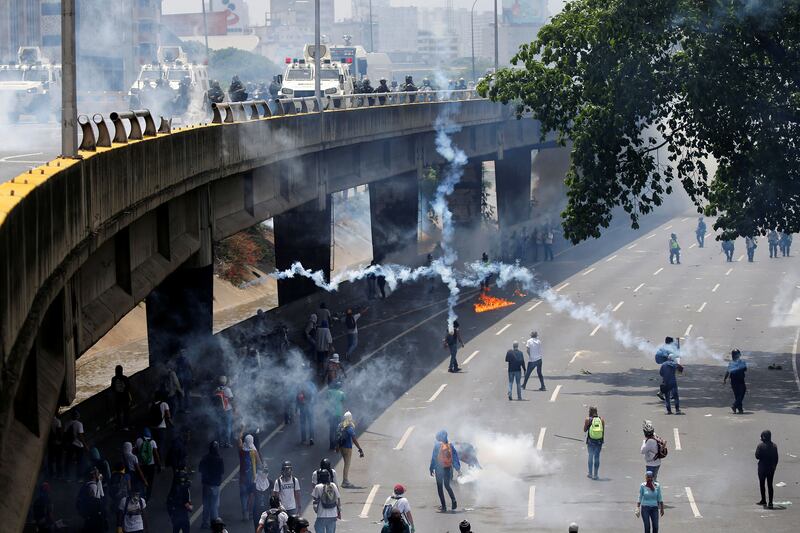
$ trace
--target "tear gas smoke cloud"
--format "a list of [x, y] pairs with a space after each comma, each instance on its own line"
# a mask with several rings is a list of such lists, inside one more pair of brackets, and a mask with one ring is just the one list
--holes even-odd
[[779, 289], [773, 302], [770, 325], [772, 327], [793, 327], [800, 326], [800, 296], [796, 296], [795, 287], [799, 280], [795, 275], [795, 278], [785, 277], [781, 282]]

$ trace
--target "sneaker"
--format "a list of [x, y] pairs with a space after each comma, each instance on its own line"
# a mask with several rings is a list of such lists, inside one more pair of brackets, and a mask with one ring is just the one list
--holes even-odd
[[657, 395], [658, 398], [663, 401], [665, 400], [664, 394], [660, 392], [658, 392]]
[[678, 415], [683, 414], [681, 410], [678, 408], [676, 408], [675, 413]]
[[756, 501], [756, 505], [766, 505], [766, 501], [762, 500], [761, 500], [757, 502]]
[[457, 508], [457, 503], [454, 499], [451, 503], [451, 509], [454, 510]]
[[593, 477], [594, 480], [599, 480], [599, 477], [596, 473]]
[[592, 479], [593, 479], [593, 477], [591, 473], [589, 473], [588, 475], [587, 473], [587, 478]]
[[674, 413], [671, 411], [672, 410], [668, 411], [664, 414], [668, 415], [672, 415]]
[[511, 401], [512, 401], [512, 395], [510, 394], [508, 394], [508, 400]]
[[737, 410], [736, 409], [735, 405], [732, 405], [731, 408], [733, 413], [735, 414]]
[[768, 509], [774, 509], [773, 503], [769, 503], [767, 506]]
[[439, 509], [440, 512], [445, 513], [447, 512], [447, 510], [446, 506], [440, 506]]
[[342, 482], [341, 486], [344, 488], [351, 488], [354, 486], [348, 481], [346, 480]]
[[539, 391], [546, 391], [546, 387], [543, 386], [539, 388]]
[[738, 414], [743, 414], [743, 409], [739, 409], [738, 412]]

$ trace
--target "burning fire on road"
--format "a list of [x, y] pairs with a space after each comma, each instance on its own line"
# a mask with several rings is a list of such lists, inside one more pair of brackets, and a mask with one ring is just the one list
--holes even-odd
[[478, 301], [474, 303], [474, 311], [477, 313], [481, 313], [514, 305], [515, 305], [515, 302], [501, 298], [490, 296], [486, 291], [482, 291], [478, 297]]

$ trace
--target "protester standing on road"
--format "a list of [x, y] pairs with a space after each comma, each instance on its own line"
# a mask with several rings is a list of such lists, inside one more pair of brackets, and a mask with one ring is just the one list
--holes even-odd
[[768, 233], [767, 237], [769, 253], [769, 258], [778, 258], [778, 246], [780, 238], [777, 231], [773, 229]]
[[272, 488], [272, 483], [269, 478], [269, 471], [267, 465], [263, 463], [256, 474], [251, 515], [254, 529], [257, 529], [261, 518], [265, 512], [268, 512], [271, 507], [271, 498], [273, 497]]
[[409, 525], [405, 523], [399, 510], [395, 509], [391, 511], [391, 513], [381, 529], [381, 533], [411, 533], [411, 529]]
[[269, 509], [261, 515], [256, 529], [256, 533], [288, 533], [287, 524], [289, 519], [288, 515], [282, 507], [280, 503], [280, 499], [276, 494], [271, 495], [269, 505]]
[[544, 391], [546, 390], [543, 379], [542, 368], [542, 345], [537, 331], [532, 331], [530, 337], [526, 343], [526, 349], [528, 356], [528, 363], [522, 388], [526, 389], [527, 382], [534, 369], [536, 369], [538, 378], [540, 382], [540, 391]]
[[512, 401], [512, 390], [514, 382], [516, 382], [517, 399], [522, 401], [520, 384], [521, 378], [521, 374], [525, 369], [525, 363], [523, 354], [518, 348], [519, 345], [517, 341], [513, 341], [512, 350], [508, 350], [506, 354], [505, 359], [508, 365], [508, 400]]
[[734, 241], [730, 240], [723, 240], [721, 244], [722, 251], [725, 253], [726, 258], [726, 262], [733, 262], [733, 256], [735, 248]]
[[680, 246], [678, 242], [676, 234], [672, 233], [670, 237], [668, 245], [669, 249], [669, 258], [670, 264], [674, 264], [672, 260], [675, 260], [677, 264], [680, 264]]
[[345, 354], [345, 360], [349, 362], [358, 344], [358, 321], [363, 314], [368, 310], [368, 306], [357, 312], [355, 312], [349, 307], [346, 312], [345, 321], [347, 340], [347, 348]]
[[327, 360], [325, 371], [325, 380], [328, 385], [338, 381], [340, 382], [347, 377], [344, 367], [340, 361], [339, 354], [335, 353]]
[[321, 320], [317, 329], [316, 352], [316, 371], [319, 376], [323, 376], [325, 363], [332, 350], [333, 344], [333, 339], [329, 327], [329, 322], [326, 320]]
[[586, 439], [588, 454], [588, 472], [587, 477], [597, 480], [600, 461], [600, 455], [604, 439], [604, 432], [606, 424], [604, 419], [598, 415], [597, 407], [591, 406], [589, 409], [589, 416], [585, 419], [583, 431], [587, 433]]
[[232, 446], [233, 432], [233, 402], [234, 396], [232, 391], [228, 384], [228, 378], [223, 375], [219, 377], [219, 384], [214, 393], [214, 403], [218, 418], [217, 440], [220, 448], [228, 448]]
[[790, 256], [790, 250], [793, 238], [791, 233], [786, 232], [782, 232], [780, 237], [779, 244], [782, 256], [786, 257]]
[[449, 350], [450, 358], [448, 372], [458, 372], [460, 369], [457, 360], [457, 354], [459, 343], [463, 348], [464, 344], [460, 339], [460, 336], [457, 329], [453, 326], [450, 326], [443, 340], [443, 346]]
[[338, 426], [343, 417], [344, 411], [343, 402], [344, 404], [345, 395], [341, 388], [341, 382], [337, 381], [330, 385], [326, 393], [325, 404], [325, 412], [327, 417], [329, 429], [329, 450], [335, 450], [337, 447], [336, 435]]
[[[768, 509], [773, 509], [773, 502], [774, 488], [773, 484], [774, 476], [779, 460], [778, 448], [772, 441], [770, 430], [764, 430], [761, 434], [761, 441], [758, 445], [755, 452], [755, 457], [758, 461], [758, 472], [759, 486], [761, 498], [757, 505], [767, 505]], [[768, 492], [768, 503], [765, 497], [765, 484]]]
[[139, 460], [139, 464], [146, 480], [146, 484], [143, 493], [145, 500], [150, 500], [154, 480], [156, 471], [160, 472], [162, 467], [162, 462], [159, 454], [157, 442], [152, 439], [151, 433], [148, 428], [144, 428], [141, 436], [136, 441], [137, 456]]
[[139, 458], [133, 453], [133, 445], [129, 442], [124, 442], [122, 448], [122, 457], [127, 471], [130, 475], [132, 488], [141, 493], [147, 490], [148, 486], [148, 482], [140, 464]]
[[190, 514], [193, 509], [191, 497], [191, 483], [189, 475], [185, 469], [181, 469], [176, 472], [175, 479], [167, 497], [167, 510], [173, 525], [172, 533], [190, 533]]
[[311, 380], [308, 380], [299, 387], [295, 400], [295, 408], [299, 418], [300, 434], [300, 444], [305, 444], [308, 435], [308, 444], [313, 446], [315, 437], [314, 428], [314, 406], [316, 398], [316, 387]]
[[351, 488], [353, 487], [349, 480], [349, 471], [352, 458], [352, 449], [354, 445], [358, 448], [360, 458], [364, 458], [364, 453], [355, 435], [355, 424], [351, 413], [348, 411], [344, 413], [343, 418], [337, 429], [337, 447], [342, 456], [344, 462], [342, 488]]
[[323, 458], [320, 462], [319, 468], [313, 471], [311, 477], [311, 482], [315, 487], [318, 482], [320, 471], [328, 471], [330, 480], [334, 483], [338, 483], [335, 469], [332, 468], [330, 460], [327, 458]]
[[150, 405], [150, 412], [148, 413], [150, 429], [155, 441], [160, 445], [165, 443], [167, 429], [172, 423], [172, 412], [165, 398], [164, 390], [160, 390], [155, 393], [153, 402]]
[[435, 476], [437, 486], [437, 490], [441, 505], [440, 512], [446, 512], [447, 508], [445, 502], [443, 488], [446, 489], [451, 501], [451, 509], [455, 510], [457, 506], [455, 495], [451, 487], [451, 483], [453, 476], [453, 468], [459, 473], [461, 468], [458, 454], [455, 448], [449, 443], [447, 431], [441, 429], [436, 435], [436, 441], [433, 448], [429, 470], [431, 476]]
[[150, 532], [145, 514], [145, 510], [147, 506], [146, 500], [140, 496], [138, 492], [134, 490], [131, 496], [120, 501], [118, 509], [117, 531], [124, 533], [133, 533]]
[[130, 424], [130, 408], [132, 393], [129, 378], [123, 374], [123, 368], [120, 364], [115, 367], [115, 374], [111, 381], [110, 389], [112, 393], [116, 419], [118, 429], [126, 430]]
[[745, 375], [747, 368], [746, 362], [741, 359], [741, 351], [735, 348], [731, 353], [732, 361], [729, 363], [723, 379], [724, 385], [729, 377], [734, 397], [734, 402], [731, 407], [734, 413], [743, 414], [743, 406], [742, 402], [746, 392]]
[[376, 279], [378, 289], [380, 292], [382, 300], [386, 298], [386, 294], [385, 290], [386, 284], [386, 277], [381, 269], [378, 273]]
[[554, 232], [548, 227], [544, 230], [543, 239], [544, 257], [544, 261], [553, 261], [554, 259], [553, 249], [554, 237]]
[[637, 517], [641, 515], [644, 525], [644, 533], [658, 533], [659, 529], [659, 517], [664, 515], [664, 510], [663, 499], [660, 484], [655, 481], [654, 473], [648, 470], [645, 475], [645, 482], [640, 485], [639, 495], [635, 514]]
[[677, 378], [677, 373], [682, 372], [683, 367], [673, 359], [669, 359], [661, 364], [660, 372], [663, 382], [663, 387], [664, 399], [666, 410], [666, 414], [672, 415], [671, 403], [671, 399], [674, 399], [676, 414], [681, 414]]
[[[74, 480], [80, 480], [84, 466], [84, 456], [88, 446], [85, 438], [84, 427], [80, 419], [80, 413], [78, 409], [74, 408], [71, 413], [71, 419], [64, 429], [64, 439], [67, 449], [66, 458], [67, 464], [74, 463]], [[65, 467], [65, 472], [69, 468]]]
[[335, 533], [337, 520], [341, 520], [341, 504], [339, 491], [337, 485], [330, 479], [330, 472], [326, 470], [318, 471], [318, 482], [314, 487], [311, 494], [314, 510], [317, 516], [314, 526], [315, 533]]
[[105, 496], [102, 483], [102, 477], [96, 467], [91, 467], [87, 473], [86, 481], [79, 491], [77, 502], [77, 509], [79, 514], [84, 521], [84, 526], [82, 531], [86, 533], [104, 533], [107, 529], [107, 517], [105, 511], [104, 500]]
[[748, 260], [748, 262], [753, 262], [754, 258], [754, 255], [757, 245], [756, 237], [748, 236], [745, 239], [745, 243]]
[[316, 355], [317, 324], [317, 315], [314, 313], [312, 313], [309, 318], [304, 329], [304, 335], [309, 347], [312, 356]]
[[331, 322], [331, 312], [328, 308], [327, 304], [323, 301], [324, 302], [320, 302], [318, 312], [317, 310], [318, 319], [318, 323], [327, 322], [330, 326]]
[[401, 484], [396, 484], [393, 489], [393, 494], [386, 499], [383, 509], [383, 518], [385, 524], [389, 524], [392, 513], [396, 511], [399, 512], [402, 522], [407, 525], [412, 533], [415, 529], [410, 503], [405, 496], [405, 487]]
[[219, 451], [219, 445], [217, 441], [212, 441], [209, 446], [209, 452], [201, 459], [198, 469], [201, 475], [203, 506], [201, 528], [209, 528], [211, 521], [219, 516], [220, 487], [224, 473], [224, 463]]
[[281, 505], [285, 510], [288, 516], [298, 515], [302, 507], [299, 480], [293, 476], [293, 469], [291, 461], [284, 461], [282, 465], [280, 476], [276, 479], [273, 489], [273, 495], [278, 497]]
[[698, 219], [698, 224], [695, 232], [696, 234], [697, 241], [699, 248], [704, 248], [704, 240], [706, 232], [707, 227], [705, 221], [701, 215]]
[[651, 421], [645, 419], [643, 426], [644, 439], [640, 451], [645, 460], [646, 470], [652, 473], [653, 479], [657, 480], [659, 469], [660, 471], [661, 460], [659, 453], [659, 446], [655, 436], [654, 427]]
[[243, 428], [240, 432], [238, 440], [239, 456], [239, 491], [242, 515], [242, 520], [246, 521], [250, 515], [252, 506], [255, 489], [255, 481], [258, 470], [262, 463], [261, 457], [259, 452], [255, 445], [253, 436], [249, 434], [243, 435]]

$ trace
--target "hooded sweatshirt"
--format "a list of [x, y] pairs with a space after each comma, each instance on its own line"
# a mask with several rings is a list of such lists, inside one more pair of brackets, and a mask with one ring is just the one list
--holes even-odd
[[440, 430], [436, 435], [436, 441], [434, 445], [431, 458], [430, 471], [432, 472], [437, 469], [445, 468], [439, 464], [438, 458], [442, 443], [449, 444], [452, 454], [452, 467], [459, 472], [461, 467], [457, 451], [448, 441], [448, 433], [444, 430]]
[[758, 445], [755, 452], [755, 457], [758, 461], [758, 466], [760, 470], [774, 470], [779, 462], [779, 455], [777, 446], [771, 441], [771, 432], [768, 430], [764, 430], [761, 435], [761, 441]]

